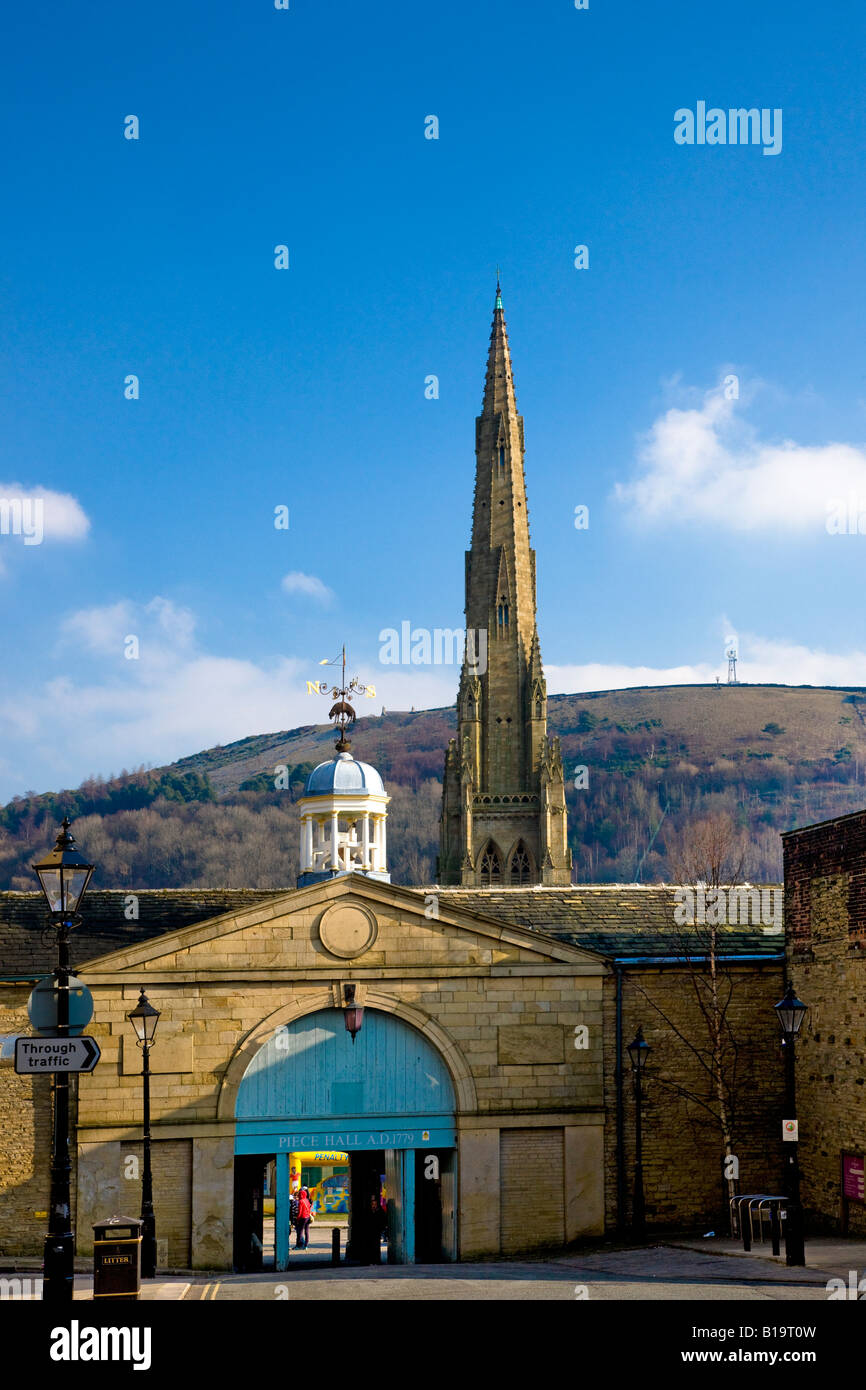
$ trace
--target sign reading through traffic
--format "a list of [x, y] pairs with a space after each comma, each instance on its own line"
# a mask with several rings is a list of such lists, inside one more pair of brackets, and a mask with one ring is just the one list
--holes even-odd
[[92, 1072], [100, 1057], [100, 1050], [95, 1040], [89, 1036], [69, 1037], [58, 1036], [50, 1037], [41, 1036], [36, 1038], [18, 1038], [15, 1049], [15, 1072], [21, 1074], [27, 1074], [51, 1072]]

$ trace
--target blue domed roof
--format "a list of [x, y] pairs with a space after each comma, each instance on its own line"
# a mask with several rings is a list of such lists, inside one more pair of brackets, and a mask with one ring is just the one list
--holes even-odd
[[373, 793], [384, 794], [384, 787], [380, 774], [371, 765], [355, 760], [350, 753], [343, 752], [330, 761], [319, 764], [308, 776], [304, 790], [304, 796], [344, 792], [348, 793], [364, 791]]

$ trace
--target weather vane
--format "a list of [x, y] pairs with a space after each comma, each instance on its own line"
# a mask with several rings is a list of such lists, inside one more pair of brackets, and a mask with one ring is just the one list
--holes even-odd
[[351, 746], [346, 734], [347, 728], [351, 728], [357, 717], [354, 708], [349, 702], [349, 696], [355, 693], [362, 694], [367, 698], [374, 699], [376, 695], [375, 687], [354, 678], [347, 683], [346, 676], [346, 649], [344, 644], [341, 650], [341, 655], [334, 658], [321, 660], [319, 665], [337, 665], [341, 663], [342, 669], [342, 683], [338, 685], [331, 685], [326, 681], [307, 681], [307, 693], [329, 695], [335, 702], [329, 712], [329, 719], [333, 720], [339, 734], [338, 740], [335, 746], [338, 752], [347, 752]]

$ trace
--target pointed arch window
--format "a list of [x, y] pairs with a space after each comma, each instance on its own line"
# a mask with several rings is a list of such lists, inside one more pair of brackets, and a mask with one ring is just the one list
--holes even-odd
[[505, 464], [505, 446], [500, 443], [498, 451], [498, 465], [500, 470], [504, 470]]
[[482, 887], [500, 887], [502, 882], [501, 861], [498, 851], [492, 842], [489, 842], [481, 858], [480, 865], [480, 881]]
[[528, 886], [531, 881], [531, 866], [528, 851], [521, 840], [515, 849], [512, 855], [509, 868], [509, 877], [511, 886]]
[[497, 609], [497, 631], [499, 636], [503, 636], [507, 634], [509, 626], [509, 605], [506, 598], [503, 595], [500, 599]]

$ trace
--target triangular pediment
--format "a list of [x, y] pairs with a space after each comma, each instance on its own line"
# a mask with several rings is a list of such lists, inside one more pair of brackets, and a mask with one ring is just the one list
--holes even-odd
[[223, 914], [103, 955], [80, 967], [78, 974], [95, 982], [129, 974], [145, 979], [144, 972], [180, 977], [257, 979], [347, 968], [354, 972], [368, 970], [422, 969], [560, 965], [600, 974], [605, 968], [597, 954], [449, 903], [435, 890], [408, 889], [355, 874], [279, 894], [253, 907]]

